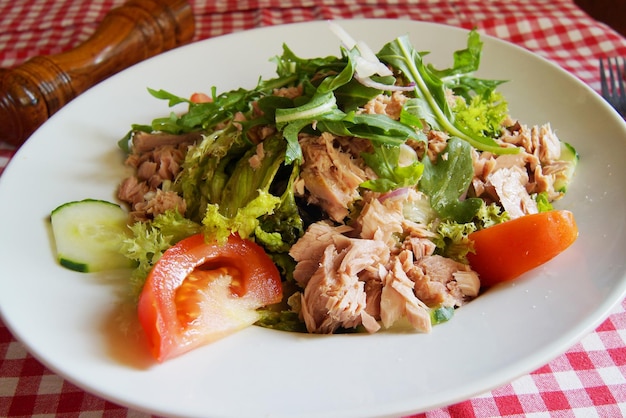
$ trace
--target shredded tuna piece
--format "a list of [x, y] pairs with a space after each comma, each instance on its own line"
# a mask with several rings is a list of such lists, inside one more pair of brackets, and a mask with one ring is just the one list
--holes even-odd
[[305, 187], [309, 192], [309, 203], [316, 204], [322, 207], [334, 221], [341, 222], [349, 213], [349, 209], [353, 202], [360, 197], [357, 187], [368, 178], [365, 172], [350, 154], [341, 151], [334, 143], [333, 136], [324, 132], [320, 137], [306, 136], [300, 142], [303, 151], [304, 161], [301, 167], [301, 177], [304, 181]]
[[[561, 144], [557, 136], [548, 125], [528, 127], [518, 123], [505, 130], [500, 142], [521, 147], [521, 152], [515, 155], [502, 155], [497, 157], [481, 155], [480, 157], [474, 156], [475, 177], [472, 183], [476, 196], [481, 196], [484, 192], [489, 193], [489, 188], [485, 184], [488, 175], [499, 168], [509, 168], [516, 166], [527, 172], [529, 180], [525, 187], [528, 193], [537, 193], [546, 192], [550, 200], [556, 200], [562, 197], [562, 193], [554, 190], [554, 182], [561, 172], [567, 168], [567, 164], [559, 160], [561, 152]], [[485, 170], [487, 166], [485, 161], [489, 161], [489, 169]], [[492, 196], [496, 201], [496, 196]]]
[[125, 164], [136, 169], [136, 174], [139, 179], [155, 185], [151, 188], [157, 188], [163, 181], [168, 180], [172, 181], [180, 171], [182, 162], [185, 154], [186, 146], [181, 146], [163, 145], [142, 153], [133, 153], [128, 156]]
[[386, 115], [395, 120], [399, 120], [401, 111], [404, 104], [408, 99], [401, 91], [394, 91], [391, 96], [382, 94], [377, 96], [364, 105], [362, 112], [368, 114], [377, 114]]
[[487, 177], [487, 181], [493, 186], [502, 206], [506, 211], [511, 219], [538, 212], [536, 203], [529, 195], [525, 187], [528, 182], [527, 173], [518, 167], [503, 168], [494, 172]]
[[186, 203], [178, 194], [172, 191], [163, 191], [157, 188], [156, 192], [150, 192], [145, 196], [145, 200], [134, 205], [130, 215], [136, 220], [144, 220], [151, 219], [160, 214], [164, 213], [169, 210], [175, 210], [184, 215], [186, 208]]
[[284, 87], [277, 89], [273, 90], [273, 95], [293, 99], [301, 96], [303, 91], [303, 86], [304, 85], [300, 84], [298, 86], [290, 87]]
[[447, 146], [447, 140], [449, 139], [449, 135], [444, 132], [436, 130], [429, 130], [427, 134], [428, 141], [428, 145], [427, 154], [429, 158], [432, 162], [436, 161], [439, 155]]
[[[471, 299], [470, 294], [474, 292], [467, 287], [479, 286], [479, 281], [472, 282], [472, 278], [461, 276], [463, 282], [460, 287], [456, 280], [455, 274], [462, 272], [472, 272], [469, 266], [448, 258], [438, 255], [431, 255], [416, 262], [417, 269], [411, 270], [409, 276], [416, 281], [416, 295], [429, 306], [461, 306]], [[478, 289], [476, 287], [475, 291], [477, 295]]]
[[257, 145], [256, 149], [256, 153], [251, 157], [250, 156], [249, 162], [250, 166], [255, 170], [259, 168], [260, 167], [264, 157], [265, 157], [264, 147], [262, 142]]
[[364, 290], [364, 282], [359, 280], [353, 265], [349, 271], [345, 269], [351, 264], [342, 262], [346, 259], [364, 259], [364, 251], [371, 250], [372, 242], [355, 240], [351, 246], [338, 253], [333, 244], [325, 248], [319, 268], [310, 279], [302, 297], [302, 315], [308, 331], [312, 333], [332, 333], [340, 327], [351, 328], [362, 325], [370, 332], [376, 332], [379, 326], [374, 318], [365, 310], [366, 302], [366, 294]]
[[177, 147], [180, 145], [189, 145], [203, 138], [200, 132], [193, 132], [186, 134], [177, 135], [164, 133], [149, 133], [138, 131], [132, 135], [132, 151], [136, 154], [142, 154], [163, 146], [172, 146]]
[[376, 266], [371, 266], [363, 270], [359, 275], [359, 279], [364, 282], [364, 288], [366, 295], [366, 312], [374, 318], [380, 318], [380, 306], [383, 283], [382, 282], [382, 278], [386, 276], [387, 270], [383, 264], [379, 264]]
[[464, 296], [474, 297], [478, 296], [480, 288], [480, 281], [478, 276], [476, 272], [472, 271], [461, 271], [461, 270], [453, 273], [454, 280], [456, 281], [458, 288]]
[[[141, 221], [152, 219], [155, 215], [165, 212], [168, 208], [177, 209], [182, 215], [186, 211], [186, 205], [182, 198], [173, 192], [165, 192], [161, 189], [164, 184], [173, 182], [180, 171], [187, 147], [187, 143], [183, 141], [175, 145], [168, 144], [151, 147], [146, 143], [138, 142], [142, 146], [133, 148], [134, 152], [127, 157], [126, 165], [135, 169], [135, 174], [123, 180], [118, 189], [118, 198], [122, 201], [128, 203], [131, 209], [130, 213], [132, 221]], [[151, 142], [153, 136], [140, 136], [140, 138], [149, 138]], [[142, 147], [147, 148], [142, 152], [137, 151]], [[184, 136], [188, 139], [192, 137]]]
[[404, 249], [410, 250], [417, 263], [423, 258], [432, 255], [436, 249], [436, 245], [429, 239], [418, 237], [409, 236], [405, 240], [403, 244]]
[[150, 189], [147, 183], [139, 181], [139, 179], [135, 176], [130, 176], [122, 181], [118, 189], [118, 198], [122, 201], [126, 202], [130, 204], [131, 208], [137, 204], [144, 201], [144, 197]]
[[259, 144], [263, 142], [263, 141], [276, 133], [276, 128], [271, 125], [257, 125], [252, 127], [247, 131], [247, 135], [251, 142], [255, 144]]
[[308, 229], [304, 236], [297, 241], [290, 249], [289, 254], [297, 263], [296, 267], [293, 274], [296, 281], [301, 287], [305, 288], [310, 278], [317, 270], [321, 262], [325, 249], [329, 246], [333, 245], [341, 251], [350, 244], [350, 239], [342, 234], [353, 230], [347, 226], [334, 227], [326, 222], [321, 221], [313, 224]]
[[398, 240], [397, 235], [403, 232], [402, 224], [404, 219], [402, 212], [402, 202], [397, 201], [395, 202], [391, 199], [387, 199], [382, 203], [377, 199], [370, 199], [364, 206], [359, 216], [356, 221], [356, 225], [360, 228], [360, 237], [367, 239], [372, 239], [381, 241], [390, 246], [396, 244]]
[[380, 310], [380, 316], [384, 327], [389, 328], [400, 319], [406, 317], [414, 329], [423, 332], [430, 332], [432, 328], [428, 307], [416, 297], [413, 290], [415, 283], [408, 278], [401, 264], [400, 260], [396, 258], [392, 265], [390, 270], [383, 280], [383, 286], [381, 295]]
[[543, 165], [549, 163], [559, 158], [561, 151], [561, 146], [560, 141], [556, 135], [551, 129], [549, 125], [544, 125], [539, 128], [538, 138], [539, 137], [538, 151], [537, 149], [536, 154]]

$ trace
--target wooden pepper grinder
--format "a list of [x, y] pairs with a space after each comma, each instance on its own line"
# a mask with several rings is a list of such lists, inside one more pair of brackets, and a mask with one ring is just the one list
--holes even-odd
[[35, 57], [16, 67], [9, 69], [0, 69], [0, 139], [17, 146], [21, 145], [38, 127], [63, 106], [87, 89], [108, 77], [136, 63], [170, 49], [189, 42], [194, 37], [195, 27], [193, 12], [186, 0], [132, 0], [108, 12], [96, 31], [88, 40], [69, 51], [54, 55]]

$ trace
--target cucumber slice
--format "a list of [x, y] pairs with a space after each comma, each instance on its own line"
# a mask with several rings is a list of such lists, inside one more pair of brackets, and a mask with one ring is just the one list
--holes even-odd
[[91, 272], [131, 267], [133, 262], [119, 251], [122, 237], [128, 233], [127, 223], [128, 215], [119, 205], [107, 201], [91, 199], [86, 199], [80, 201], [68, 202], [58, 207], [51, 212], [51, 225], [57, 251], [57, 259], [62, 266], [80, 272]]
[[572, 179], [579, 159], [579, 155], [573, 146], [565, 142], [561, 142], [561, 154], [559, 160], [566, 162], [568, 165], [566, 169], [557, 174], [554, 183], [554, 190], [561, 193], [566, 193], [568, 186]]

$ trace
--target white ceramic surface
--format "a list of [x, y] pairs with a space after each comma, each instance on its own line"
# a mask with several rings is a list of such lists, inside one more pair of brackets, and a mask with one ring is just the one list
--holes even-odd
[[[569, 74], [542, 59], [512, 45], [485, 36], [481, 76], [512, 80], [501, 88], [509, 101], [512, 114], [528, 124], [550, 123], [562, 140], [572, 143], [582, 156], [573, 186], [557, 207], [572, 209], [580, 227], [580, 239], [563, 254], [515, 282], [492, 290], [458, 311], [451, 322], [435, 327], [431, 335], [385, 332], [374, 335], [315, 336], [285, 333], [253, 327], [233, 336], [160, 365], [153, 364], [140, 338], [122, 335], [118, 324], [123, 274], [82, 275], [59, 267], [55, 262], [47, 218], [51, 210], [63, 202], [88, 198], [114, 199], [116, 186], [124, 175], [123, 158], [115, 143], [135, 123], [144, 123], [169, 112], [165, 103], [149, 96], [145, 87], [161, 88], [183, 96], [217, 86], [219, 91], [254, 86], [259, 76], [272, 76], [274, 67], [267, 59], [280, 53], [284, 41], [300, 56], [339, 55], [338, 41], [322, 21], [242, 32], [189, 45], [140, 63], [84, 93], [51, 118], [17, 153], [0, 179], [0, 309], [6, 325], [37, 359], [78, 386], [119, 404], [160, 415], [211, 417], [375, 417], [405, 415], [461, 401], [506, 383], [549, 362], [595, 328], [625, 295], [626, 199], [623, 182], [626, 177], [626, 124], [593, 91]], [[467, 32], [456, 28], [404, 20], [344, 21], [340, 23], [356, 38], [364, 40], [375, 50], [397, 36], [409, 33], [416, 50], [433, 52], [425, 59], [439, 66], [450, 64], [452, 52], [465, 46]]]

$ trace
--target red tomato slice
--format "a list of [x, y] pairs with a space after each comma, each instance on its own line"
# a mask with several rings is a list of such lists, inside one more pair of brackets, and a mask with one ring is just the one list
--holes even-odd
[[257, 309], [270, 304], [277, 303], [282, 299], [282, 288], [280, 275], [275, 265], [261, 247], [251, 241], [231, 235], [225, 244], [206, 243], [203, 234], [198, 234], [185, 239], [168, 249], [155, 265], [148, 276], [139, 299], [138, 310], [139, 320], [147, 336], [152, 354], [160, 362], [180, 355], [193, 349], [224, 337], [252, 324], [258, 319]]
[[195, 92], [197, 93], [193, 93], [190, 97], [190, 101], [197, 104], [200, 103], [205, 103], [212, 102], [212, 98], [204, 93]]
[[578, 235], [578, 229], [572, 212], [565, 210], [554, 210], [520, 217], [470, 234], [469, 238], [473, 241], [475, 253], [469, 253], [468, 258], [470, 265], [479, 275], [481, 286], [486, 287], [514, 279], [526, 272], [550, 260], [574, 243]]

